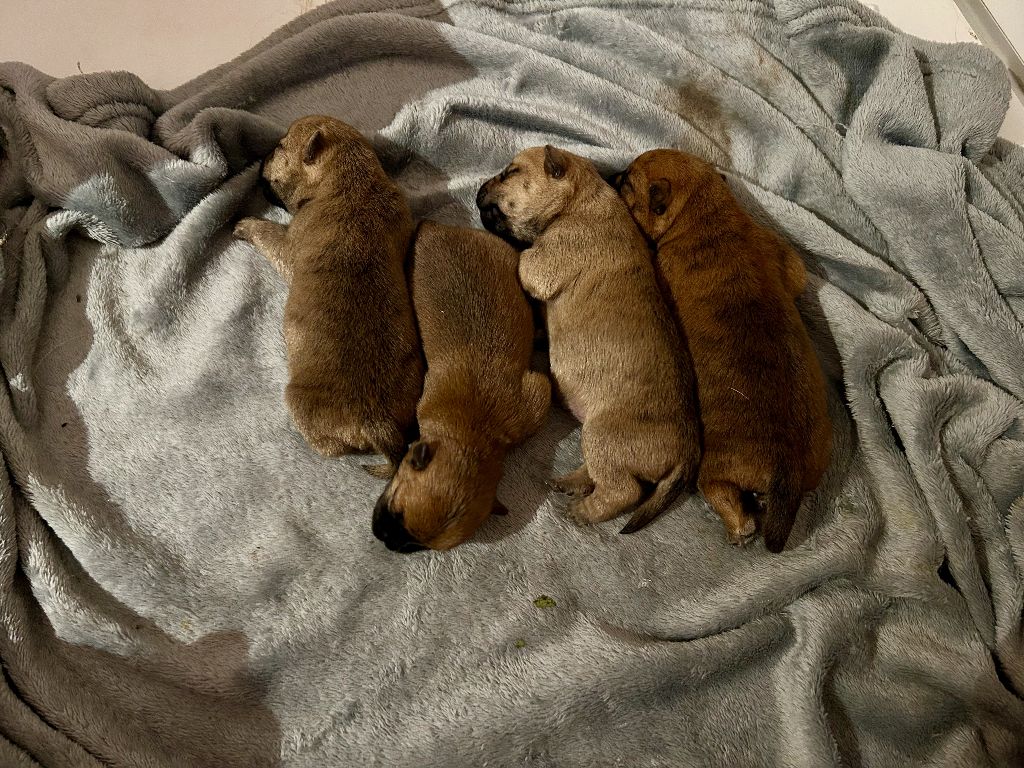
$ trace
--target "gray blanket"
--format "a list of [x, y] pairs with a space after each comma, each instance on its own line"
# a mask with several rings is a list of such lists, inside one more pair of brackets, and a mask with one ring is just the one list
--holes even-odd
[[[170, 92], [154, 91], [130, 73], [96, 73], [56, 80], [21, 64], [0, 65], [0, 357], [5, 385], [0, 396], [0, 766], [252, 766], [565, 766], [1009, 766], [1024, 760], [1024, 150], [995, 138], [1009, 98], [1006, 75], [994, 56], [977, 46], [934, 44], [907, 37], [852, 0], [461, 0], [454, 3], [346, 0], [305, 15], [237, 59]], [[612, 169], [652, 146], [677, 146], [716, 162], [746, 205], [792, 239], [815, 274], [801, 303], [829, 381], [836, 456], [822, 487], [806, 501], [785, 554], [733, 549], [700, 498], [688, 498], [637, 536], [618, 536], [620, 522], [576, 528], [543, 482], [579, 460], [578, 426], [561, 411], [510, 459], [499, 495], [510, 510], [452, 553], [389, 554], [370, 534], [370, 509], [382, 487], [351, 460], [316, 457], [291, 426], [282, 398], [286, 375], [281, 325], [285, 289], [268, 262], [229, 234], [239, 215], [282, 217], [256, 190], [256, 164], [293, 118], [312, 111], [337, 115], [369, 133], [419, 216], [478, 226], [471, 201], [479, 183], [525, 146], [552, 141]]]

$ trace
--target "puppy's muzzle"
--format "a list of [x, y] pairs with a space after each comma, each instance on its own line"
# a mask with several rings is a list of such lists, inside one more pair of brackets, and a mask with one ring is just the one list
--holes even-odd
[[389, 509], [386, 497], [382, 495], [375, 506], [372, 521], [372, 530], [375, 537], [384, 543], [389, 550], [400, 553], [412, 553], [426, 549], [408, 531], [404, 526], [401, 516], [395, 514]]
[[259, 172], [259, 184], [264, 195], [270, 203], [278, 207], [285, 208], [285, 205], [271, 185], [270, 180], [265, 176], [266, 165], [276, 151], [276, 147], [270, 154], [261, 161]]
[[486, 229], [500, 235], [507, 234], [508, 229], [506, 218], [496, 203], [489, 198], [489, 192], [494, 183], [495, 179], [490, 179], [479, 188], [476, 198], [476, 203], [480, 213], [481, 221]]
[[499, 235], [507, 235], [509, 232], [507, 219], [496, 203], [490, 203], [480, 207], [480, 214], [481, 222], [487, 230]]

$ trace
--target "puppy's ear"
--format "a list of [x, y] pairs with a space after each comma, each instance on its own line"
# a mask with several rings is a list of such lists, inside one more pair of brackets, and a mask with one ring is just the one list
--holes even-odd
[[314, 162], [322, 150], [324, 142], [322, 132], [318, 129], [312, 134], [307, 142], [303, 155], [303, 162], [308, 165]]
[[421, 441], [413, 444], [410, 454], [410, 466], [417, 471], [422, 471], [428, 466], [434, 455], [434, 445], [425, 441]]
[[563, 152], [550, 145], [545, 145], [544, 164], [545, 173], [550, 177], [554, 179], [559, 179], [563, 177], [565, 173], [567, 163]]
[[661, 178], [651, 184], [648, 191], [649, 201], [649, 211], [655, 215], [660, 216], [664, 214], [670, 199], [671, 191], [671, 185], [668, 179]]

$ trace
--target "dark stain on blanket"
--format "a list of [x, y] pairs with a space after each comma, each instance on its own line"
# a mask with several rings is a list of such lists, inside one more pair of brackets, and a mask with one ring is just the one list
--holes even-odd
[[706, 136], [728, 156], [731, 148], [731, 141], [728, 131], [728, 124], [720, 100], [712, 93], [694, 81], [688, 81], [679, 86], [678, 91], [679, 98], [677, 110], [678, 114], [689, 122]]

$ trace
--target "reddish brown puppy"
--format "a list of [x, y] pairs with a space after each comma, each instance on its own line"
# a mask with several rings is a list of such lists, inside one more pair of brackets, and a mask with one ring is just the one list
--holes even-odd
[[794, 301], [804, 288], [805, 272], [801, 259], [779, 236], [756, 223], [738, 204], [724, 180], [709, 163], [675, 150], [655, 150], [640, 156], [613, 182], [639, 226], [657, 248], [656, 265], [664, 289], [689, 346], [695, 367], [705, 446], [698, 479], [699, 489], [724, 522], [731, 542], [742, 545], [756, 533], [755, 510], [764, 509], [762, 529], [767, 549], [775, 553], [784, 549], [803, 495], [817, 486], [830, 460], [831, 429], [821, 368]]
[[508, 450], [534, 433], [545, 420], [550, 401], [550, 385], [546, 375], [529, 370], [535, 332], [531, 312], [517, 278], [518, 253], [501, 239], [486, 232], [424, 221], [417, 231], [412, 272], [412, 296], [427, 364], [423, 393], [417, 409], [420, 434], [377, 503], [373, 517], [373, 532], [390, 550], [407, 553], [423, 549], [447, 550], [469, 539], [493, 511], [502, 511], [495, 497]]

